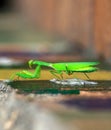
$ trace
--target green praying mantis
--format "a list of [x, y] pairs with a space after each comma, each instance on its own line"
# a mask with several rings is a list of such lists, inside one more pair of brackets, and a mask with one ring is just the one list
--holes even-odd
[[33, 73], [28, 71], [24, 70], [20, 72], [18, 72], [11, 76], [12, 81], [13, 80], [15, 76], [21, 77], [21, 78], [25, 79], [29, 79], [40, 78], [41, 71], [41, 67], [46, 66], [44, 67], [49, 67], [51, 70], [50, 71], [55, 77], [59, 79], [63, 79], [63, 74], [64, 72], [69, 75], [71, 75], [75, 72], [79, 72], [83, 73], [87, 76], [88, 80], [90, 78], [85, 74], [88, 73], [93, 72], [98, 70], [97, 66], [96, 68], [95, 66], [99, 64], [98, 62], [64, 62], [52, 63], [41, 61], [35, 60], [31, 60], [27, 63], [29, 63], [29, 67], [32, 67], [34, 65], [38, 65], [35, 67], [35, 71]]

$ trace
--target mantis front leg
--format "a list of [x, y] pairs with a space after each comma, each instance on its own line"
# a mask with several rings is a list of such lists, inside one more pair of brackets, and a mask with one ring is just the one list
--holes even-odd
[[27, 78], [40, 78], [40, 76], [41, 66], [39, 64], [35, 69], [34, 73], [28, 72], [29, 71], [25, 71], [23, 72], [30, 77]]
[[24, 70], [20, 72], [18, 72], [13, 75], [12, 75], [10, 79], [13, 80], [15, 76], [17, 76], [25, 79], [28, 78], [32, 78], [30, 79], [36, 78], [40, 78], [40, 74], [41, 68], [40, 67], [42, 66], [38, 65], [35, 69], [34, 73], [32, 73], [28, 71]]

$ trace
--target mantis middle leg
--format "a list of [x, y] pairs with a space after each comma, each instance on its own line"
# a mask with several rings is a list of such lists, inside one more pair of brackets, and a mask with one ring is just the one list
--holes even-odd
[[[51, 74], [55, 76], [56, 78], [61, 80], [62, 78], [63, 80], [63, 75], [62, 71], [52, 70], [50, 70]], [[60, 76], [56, 75], [59, 74], [60, 74]]]

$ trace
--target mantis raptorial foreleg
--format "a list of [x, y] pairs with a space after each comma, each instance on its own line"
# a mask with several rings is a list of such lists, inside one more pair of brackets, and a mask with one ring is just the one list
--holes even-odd
[[32, 77], [36, 78], [40, 78], [40, 75], [41, 67], [42, 66], [38, 65], [35, 70], [35, 71], [32, 75]]
[[27, 71], [23, 71], [23, 72], [27, 77], [28, 78], [40, 78], [40, 71], [41, 69], [39, 64], [35, 69], [34, 73], [29, 72]]
[[10, 79], [13, 80], [13, 79], [15, 76], [15, 75], [19, 77], [26, 78], [32, 78], [30, 79], [35, 78], [39, 78], [40, 77], [40, 73], [41, 69], [39, 64], [36, 68], [34, 73], [32, 73], [28, 71], [24, 70], [13, 75], [12, 75]]

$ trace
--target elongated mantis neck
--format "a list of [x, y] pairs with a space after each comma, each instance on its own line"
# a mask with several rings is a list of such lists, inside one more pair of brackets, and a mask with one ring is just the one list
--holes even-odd
[[30, 68], [32, 66], [30, 65], [35, 65], [46, 66], [50, 66], [52, 63], [41, 61], [34, 60], [30, 60], [29, 63]]

